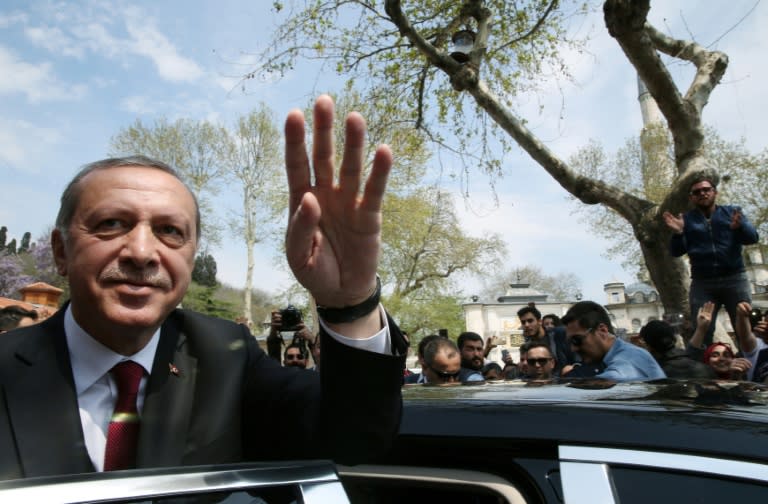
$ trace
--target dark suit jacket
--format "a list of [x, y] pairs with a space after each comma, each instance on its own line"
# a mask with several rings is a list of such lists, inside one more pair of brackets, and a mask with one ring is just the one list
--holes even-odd
[[[323, 334], [323, 373], [284, 368], [267, 356], [244, 326], [183, 310], [175, 310], [163, 325], [143, 407], [137, 465], [142, 468], [288, 458], [332, 458], [343, 463], [353, 463], [385, 451], [398, 429], [401, 410], [401, 387], [405, 350], [399, 347], [401, 356], [388, 356], [352, 349]], [[0, 338], [0, 479], [88, 472], [94, 471], [85, 447], [67, 345], [63, 332], [63, 310], [40, 324], [2, 334]], [[390, 320], [394, 344], [402, 341], [397, 326]]]

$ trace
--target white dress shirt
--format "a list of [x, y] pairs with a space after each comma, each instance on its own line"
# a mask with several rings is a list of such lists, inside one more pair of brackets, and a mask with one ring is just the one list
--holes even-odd
[[84, 331], [73, 318], [70, 305], [65, 314], [64, 326], [73, 374], [85, 444], [90, 458], [97, 472], [103, 471], [107, 432], [118, 394], [117, 385], [108, 371], [118, 363], [125, 360], [132, 360], [144, 368], [145, 374], [140, 383], [137, 401], [137, 408], [141, 416], [148, 376], [151, 370], [159, 338], [160, 329], [155, 332], [148, 344], [136, 354], [127, 357], [117, 353], [95, 340]]
[[[107, 431], [117, 398], [117, 386], [109, 371], [118, 363], [125, 360], [131, 360], [141, 365], [145, 369], [145, 374], [140, 383], [137, 400], [137, 407], [140, 417], [142, 412], [148, 378], [151, 371], [159, 339], [160, 329], [155, 332], [147, 345], [134, 355], [126, 356], [117, 353], [95, 340], [78, 325], [72, 314], [70, 304], [65, 313], [64, 326], [73, 374], [85, 444], [90, 458], [96, 471], [103, 472]], [[391, 354], [391, 344], [387, 319], [383, 307], [379, 306], [383, 327], [377, 334], [365, 339], [351, 339], [329, 329], [321, 320], [321, 324], [328, 334], [341, 343], [349, 346], [368, 351], [385, 354]]]

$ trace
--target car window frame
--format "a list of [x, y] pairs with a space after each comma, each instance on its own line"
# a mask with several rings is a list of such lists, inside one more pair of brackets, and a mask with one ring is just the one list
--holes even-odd
[[91, 473], [0, 481], [0, 502], [45, 502], [51, 504], [72, 504], [106, 502], [125, 502], [163, 497], [182, 497], [205, 493], [242, 491], [283, 486], [296, 486], [301, 494], [304, 504], [324, 503], [329, 501], [350, 504], [332, 461], [299, 461], [273, 464], [260, 463], [212, 466], [197, 466]]

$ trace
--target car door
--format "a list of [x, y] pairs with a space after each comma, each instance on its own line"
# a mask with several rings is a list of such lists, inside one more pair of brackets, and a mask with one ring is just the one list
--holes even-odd
[[627, 504], [655, 502], [765, 502], [768, 497], [768, 464], [710, 456], [693, 455], [669, 452], [564, 445], [559, 448], [562, 487], [566, 503], [618, 503]]
[[91, 503], [143, 503], [148, 502], [162, 504], [204, 503], [239, 504], [280, 504], [301, 503], [306, 504], [349, 503], [348, 498], [339, 480], [333, 463], [325, 461], [305, 461], [274, 464], [245, 464], [233, 466], [215, 466], [125, 471], [26, 479], [0, 482], [0, 503], [38, 503], [60, 504]]

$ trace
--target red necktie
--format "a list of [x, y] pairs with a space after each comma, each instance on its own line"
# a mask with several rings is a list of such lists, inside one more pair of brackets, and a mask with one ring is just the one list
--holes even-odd
[[137, 406], [137, 398], [139, 385], [144, 371], [142, 366], [132, 361], [122, 361], [110, 370], [118, 389], [118, 396], [108, 431], [104, 462], [104, 471], [117, 470], [135, 468], [138, 437], [140, 427]]

